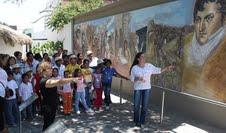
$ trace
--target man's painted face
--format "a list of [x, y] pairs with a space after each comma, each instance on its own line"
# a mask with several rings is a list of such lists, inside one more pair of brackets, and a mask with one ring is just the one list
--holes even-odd
[[198, 11], [195, 18], [195, 28], [196, 38], [200, 45], [203, 45], [208, 42], [209, 37], [217, 31], [222, 25], [222, 15], [219, 10], [221, 7], [221, 5], [216, 3], [217, 2], [207, 2], [209, 3], [205, 3], [203, 11]]

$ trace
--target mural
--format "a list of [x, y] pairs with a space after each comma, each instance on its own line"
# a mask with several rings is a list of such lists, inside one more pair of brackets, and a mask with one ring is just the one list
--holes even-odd
[[196, 95], [221, 102], [226, 102], [226, 62], [222, 60], [226, 57], [226, 38], [225, 29], [226, 1], [220, 0], [179, 0], [177, 1], [163, 4], [156, 6], [133, 11], [103, 18], [74, 25], [74, 32], [73, 36], [75, 53], [81, 52], [85, 54], [88, 49], [94, 51], [95, 55], [100, 58], [107, 58], [111, 59], [115, 68], [123, 75], [128, 76], [130, 66], [136, 53], [141, 51], [145, 52], [147, 61], [161, 67], [171, 64], [176, 66], [175, 71], [160, 76], [156, 76], [152, 79], [154, 84], [175, 90]]

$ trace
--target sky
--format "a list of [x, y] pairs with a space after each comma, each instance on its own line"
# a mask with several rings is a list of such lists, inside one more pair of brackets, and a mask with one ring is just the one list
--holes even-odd
[[24, 1], [20, 6], [9, 2], [7, 3], [5, 3], [1, 2], [6, 0], [0, 0], [0, 21], [3, 22], [4, 22], [10, 25], [16, 25], [18, 26], [18, 30], [21, 31], [24, 29], [29, 28], [31, 28], [36, 32], [42, 31], [44, 28], [44, 19], [41, 20], [34, 24], [31, 22], [33, 22], [43, 15], [45, 14], [40, 14], [40, 10], [41, 11], [46, 8], [45, 7], [48, 0], [24, 0]]

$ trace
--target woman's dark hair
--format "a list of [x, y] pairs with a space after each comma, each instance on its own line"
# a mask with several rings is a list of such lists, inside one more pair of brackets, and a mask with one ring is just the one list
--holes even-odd
[[7, 67], [8, 65], [7, 66], [8, 60], [7, 60], [6, 64], [3, 64], [3, 62], [7, 57], [11, 57], [7, 54], [0, 54], [0, 67], [4, 69], [4, 70], [8, 70], [6, 69], [10, 67]]
[[78, 59], [82, 53], [78, 53], [77, 56]]
[[40, 53], [36, 53], [34, 56], [35, 60], [41, 61], [42, 59], [42, 57]]
[[18, 57], [20, 53], [21, 54], [23, 54], [19, 51], [15, 51], [14, 54], [15, 57]]
[[69, 56], [67, 55], [63, 55], [62, 57], [63, 61], [66, 57], [67, 58], [69, 59]]
[[5, 66], [5, 70], [8, 71], [12, 70], [10, 68], [10, 61], [12, 58], [15, 62], [16, 64], [16, 58], [14, 56], [10, 56], [7, 62], [7, 66]]
[[26, 56], [27, 58], [34, 55], [33, 54], [32, 52], [31, 52], [27, 52]]
[[9, 62], [11, 59], [15, 59], [14, 60], [16, 63], [16, 58], [14, 56], [10, 56], [8, 60], [8, 64], [9, 66]]
[[44, 57], [45, 56], [49, 56], [48, 53], [43, 53], [43, 59]]
[[112, 65], [112, 61], [109, 59], [107, 59], [105, 63], [105, 64], [110, 63], [110, 65]]
[[129, 71], [131, 75], [131, 71], [133, 67], [134, 66], [138, 64], [139, 64], [138, 57], [139, 59], [141, 55], [145, 53], [142, 52], [138, 52], [140, 53], [137, 53], [132, 64], [130, 68], [130, 71]]

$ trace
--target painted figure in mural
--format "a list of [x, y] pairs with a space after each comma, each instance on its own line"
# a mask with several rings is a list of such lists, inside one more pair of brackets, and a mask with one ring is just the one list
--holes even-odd
[[87, 42], [86, 34], [83, 32], [82, 31], [81, 41], [82, 47], [81, 45], [82, 51], [82, 53], [85, 53], [87, 50], [88, 49]]
[[223, 0], [197, 0], [195, 4], [194, 11], [194, 17], [195, 33], [189, 37], [186, 38], [185, 42], [192, 42], [189, 44], [185, 44], [184, 49], [184, 54], [182, 66], [183, 69], [182, 74], [182, 87], [183, 91], [193, 94], [205, 97], [212, 99], [221, 101], [226, 102], [226, 74], [225, 76], [226, 70], [226, 62], [223, 60], [226, 56], [226, 31], [225, 24], [226, 6], [226, 2]]
[[132, 58], [131, 60], [131, 55], [128, 42], [127, 40], [124, 40], [124, 46], [123, 44], [124, 48], [124, 53], [125, 57], [128, 62], [131, 62]]
[[77, 50], [75, 52], [77, 53], [82, 52], [82, 42], [81, 31], [78, 27], [78, 30], [77, 28], [75, 32], [74, 45], [74, 50]]

